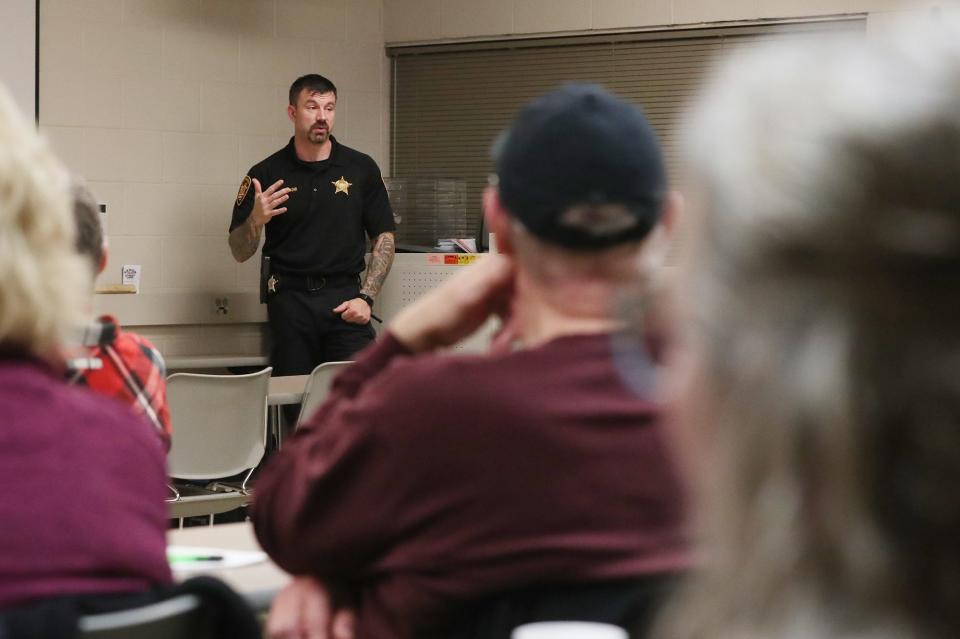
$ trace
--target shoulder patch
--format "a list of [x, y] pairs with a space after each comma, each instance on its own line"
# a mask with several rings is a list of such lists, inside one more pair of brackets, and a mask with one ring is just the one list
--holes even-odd
[[251, 185], [252, 181], [249, 175], [244, 177], [239, 188], [237, 196], [236, 203], [238, 206], [243, 202], [248, 191]]

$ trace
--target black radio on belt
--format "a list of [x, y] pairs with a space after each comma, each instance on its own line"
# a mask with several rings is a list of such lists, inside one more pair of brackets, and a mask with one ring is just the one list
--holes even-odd
[[274, 279], [271, 270], [271, 257], [266, 255], [261, 255], [260, 282], [259, 291], [260, 303], [263, 304], [267, 303], [269, 296], [268, 294], [271, 287], [270, 281]]

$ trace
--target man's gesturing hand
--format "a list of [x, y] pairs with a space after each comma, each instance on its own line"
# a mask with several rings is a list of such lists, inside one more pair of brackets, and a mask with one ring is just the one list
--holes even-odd
[[275, 216], [287, 211], [286, 207], [277, 208], [289, 199], [290, 188], [281, 188], [283, 180], [278, 180], [263, 192], [259, 179], [254, 178], [252, 182], [254, 187], [254, 205], [250, 217], [253, 224], [257, 226], [263, 226]]

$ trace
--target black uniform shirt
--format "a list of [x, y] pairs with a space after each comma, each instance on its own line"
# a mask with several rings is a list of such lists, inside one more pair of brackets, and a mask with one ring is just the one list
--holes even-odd
[[357, 274], [365, 269], [366, 236], [373, 238], [382, 233], [394, 231], [395, 225], [386, 190], [377, 163], [367, 155], [340, 144], [331, 135], [332, 147], [329, 159], [319, 162], [307, 162], [297, 158], [292, 137], [287, 146], [252, 167], [241, 185], [234, 207], [230, 232], [243, 223], [252, 211], [255, 194], [250, 179], [257, 178], [264, 190], [279, 179], [284, 179], [283, 187], [293, 187], [297, 189], [283, 205], [289, 210], [269, 220], [265, 227], [266, 236], [263, 253], [271, 258], [272, 267], [276, 272], [303, 275]]

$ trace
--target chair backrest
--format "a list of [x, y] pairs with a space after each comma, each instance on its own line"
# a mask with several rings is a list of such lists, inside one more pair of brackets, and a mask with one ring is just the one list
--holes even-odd
[[[467, 605], [453, 618], [428, 636], [441, 636], [445, 639], [537, 639], [549, 637], [559, 639], [570, 636], [595, 637], [624, 637], [623, 630], [627, 630], [627, 636], [635, 638], [648, 636], [652, 623], [676, 585], [677, 575], [664, 573], [598, 582], [538, 585], [495, 594]], [[592, 622], [592, 626], [570, 626], [575, 622]], [[598, 634], [587, 634], [587, 629], [596, 630]], [[563, 635], [569, 630], [574, 630], [574, 635]], [[523, 626], [523, 632], [516, 634]]]
[[172, 445], [168, 458], [170, 477], [193, 480], [211, 480], [232, 476], [253, 468], [259, 463], [265, 453], [267, 401], [270, 375], [273, 370], [269, 367], [259, 372], [245, 375], [211, 375], [187, 373], [176, 373], [167, 378], [167, 395], [173, 427]]
[[208, 617], [204, 612], [201, 600], [197, 595], [185, 594], [160, 602], [122, 611], [83, 616], [78, 619], [79, 637], [83, 639], [129, 639], [133, 637], [140, 639], [168, 639], [173, 638], [206, 639], [213, 636]]
[[353, 362], [350, 361], [324, 362], [314, 368], [306, 384], [300, 411], [297, 421], [297, 426], [306, 421], [327, 397], [333, 378], [344, 368]]
[[556, 621], [552, 622], [540, 622], [522, 625], [512, 631], [511, 639], [628, 639], [628, 634], [624, 629], [614, 625], [594, 622], [566, 621]]

